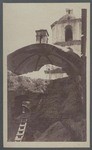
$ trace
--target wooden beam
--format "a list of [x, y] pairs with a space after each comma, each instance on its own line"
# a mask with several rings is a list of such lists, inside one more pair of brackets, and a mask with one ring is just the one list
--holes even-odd
[[81, 52], [82, 56], [84, 56], [85, 58], [86, 54], [86, 36], [87, 32], [86, 34], [87, 28], [87, 9], [82, 9], [81, 16], [82, 14], [81, 18], [82, 16], [82, 30], [81, 43]]

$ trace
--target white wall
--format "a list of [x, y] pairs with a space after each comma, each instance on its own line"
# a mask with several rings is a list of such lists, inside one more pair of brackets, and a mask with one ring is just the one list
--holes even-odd
[[80, 22], [77, 20], [74, 21], [76, 22], [72, 21], [74, 22], [70, 22], [59, 24], [57, 23], [52, 29], [52, 42], [53, 44], [57, 42], [64, 42], [65, 40], [65, 28], [67, 25], [71, 25], [72, 26], [73, 36], [73, 40], [81, 40], [81, 22]]

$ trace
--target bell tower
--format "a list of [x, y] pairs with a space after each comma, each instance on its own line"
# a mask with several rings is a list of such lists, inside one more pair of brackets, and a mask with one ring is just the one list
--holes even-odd
[[65, 15], [60, 18], [60, 19], [56, 21], [51, 25], [52, 33], [52, 43], [56, 45], [63, 46], [67, 46], [73, 49], [74, 52], [80, 56], [81, 56], [81, 31], [82, 23], [81, 16], [78, 18], [77, 19], [73, 12], [73, 9], [68, 9], [67, 7]]

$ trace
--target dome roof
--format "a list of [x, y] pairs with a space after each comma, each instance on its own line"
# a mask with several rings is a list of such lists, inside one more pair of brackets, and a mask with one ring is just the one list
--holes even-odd
[[54, 22], [51, 26], [51, 28], [54, 26], [58, 23], [58, 24], [70, 21], [79, 20], [81, 18], [76, 18], [73, 14], [73, 10], [71, 9], [66, 9], [66, 14], [58, 20]]
[[67, 14], [65, 15], [58, 20], [58, 23], [62, 23], [60, 22], [71, 20], [76, 19], [76, 17], [72, 14]]

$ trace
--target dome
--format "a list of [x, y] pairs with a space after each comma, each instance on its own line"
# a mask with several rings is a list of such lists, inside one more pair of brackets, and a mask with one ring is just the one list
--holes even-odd
[[65, 15], [58, 20], [58, 23], [60, 23], [64, 21], [76, 19], [74, 15], [73, 14], [73, 10], [67, 9], [66, 10], [66, 15]]
[[76, 18], [73, 14], [73, 10], [71, 9], [66, 9], [66, 14], [57, 21], [56, 21], [51, 25], [51, 29], [55, 24], [60, 23], [66, 22], [69, 21], [77, 19]]
[[62, 23], [60, 22], [71, 20], [76, 19], [74, 15], [70, 14], [67, 14], [65, 15], [57, 21], [59, 22], [57, 23]]

